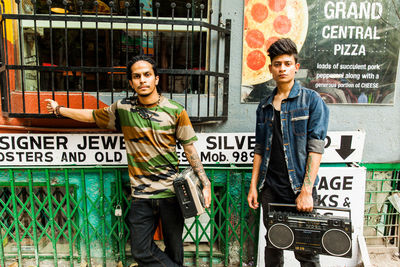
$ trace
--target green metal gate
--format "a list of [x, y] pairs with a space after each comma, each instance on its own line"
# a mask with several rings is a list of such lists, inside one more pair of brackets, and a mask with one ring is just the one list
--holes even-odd
[[[130, 192], [129, 179], [126, 168], [118, 168], [114, 167], [82, 167], [0, 168], [0, 266], [6, 266], [13, 262], [18, 262], [18, 266], [75, 266], [83, 264], [90, 266], [115, 266], [120, 261], [126, 267], [132, 262], [129, 251], [129, 228], [125, 220], [129, 210]], [[209, 266], [216, 265], [234, 266], [255, 265], [257, 253], [259, 214], [249, 209], [246, 200], [251, 177], [251, 167], [209, 167], [206, 171], [212, 183], [212, 204], [206, 215], [191, 221], [186, 221], [184, 238], [185, 246], [185, 264], [194, 266], [205, 265]], [[120, 205], [124, 214], [120, 217], [115, 217], [115, 209]]]
[[364, 220], [364, 235], [368, 247], [381, 248], [394, 248], [397, 252], [400, 247], [400, 235], [399, 228], [400, 224], [399, 207], [395, 205], [400, 205], [400, 163], [393, 163], [391, 164], [363, 164], [367, 169]]

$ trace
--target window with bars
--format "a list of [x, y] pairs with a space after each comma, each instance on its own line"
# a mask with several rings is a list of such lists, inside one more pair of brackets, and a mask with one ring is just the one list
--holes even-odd
[[160, 89], [164, 94], [185, 106], [192, 120], [196, 122], [222, 120], [227, 119], [229, 71], [230, 20], [223, 21], [219, 2], [201, 0], [183, 1], [153, 1], [149, 0], [127, 1], [17, 1], [12, 1], [12, 12], [5, 12], [4, 2], [2, 8], [2, 29], [1, 51], [3, 55], [1, 73], [2, 85], [2, 111], [9, 116], [18, 117], [48, 117], [43, 99], [50, 98], [55, 99], [62, 105], [75, 108], [101, 108], [133, 93], [128, 84], [125, 66], [132, 57], [139, 54], [151, 56], [156, 60], [160, 78]]

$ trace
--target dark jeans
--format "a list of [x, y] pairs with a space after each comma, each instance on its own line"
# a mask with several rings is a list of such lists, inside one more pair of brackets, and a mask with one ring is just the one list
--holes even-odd
[[[184, 223], [184, 219], [182, 214], [176, 197], [171, 198], [157, 199], [146, 199], [134, 198], [131, 202], [131, 207], [129, 217], [131, 236], [131, 251], [134, 258], [140, 267], [153, 267], [157, 266], [174, 267], [183, 265], [183, 245], [182, 236]], [[164, 252], [155, 244], [153, 237], [160, 219], [162, 224], [162, 230], [165, 246]]]
[[[265, 267], [283, 267], [284, 263], [283, 250], [279, 249], [265, 247], [264, 258], [265, 256]], [[267, 227], [268, 213], [268, 203], [283, 203], [276, 194], [268, 187], [264, 187], [261, 193], [261, 200], [263, 211], [263, 218], [264, 226]], [[295, 257], [300, 263], [302, 267], [314, 267], [320, 266], [319, 261], [319, 255], [311, 253], [306, 253], [304, 252], [294, 251]], [[314, 206], [317, 200], [317, 193], [315, 189], [313, 191]], [[273, 210], [278, 210], [275, 206]], [[288, 203], [293, 205], [294, 203]], [[267, 235], [265, 238], [267, 239]]]

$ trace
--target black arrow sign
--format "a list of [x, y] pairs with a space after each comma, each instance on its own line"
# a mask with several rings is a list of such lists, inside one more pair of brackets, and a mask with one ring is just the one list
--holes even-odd
[[341, 136], [341, 140], [340, 149], [336, 149], [337, 152], [343, 159], [344, 160], [355, 151], [355, 149], [351, 149], [352, 138], [351, 134], [350, 136], [346, 135], [347, 136]]

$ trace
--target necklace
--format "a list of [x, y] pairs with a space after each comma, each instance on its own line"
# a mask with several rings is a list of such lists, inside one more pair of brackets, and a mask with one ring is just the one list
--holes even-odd
[[[145, 105], [145, 104], [140, 103], [139, 98], [137, 97], [135, 97], [133, 103], [137, 108], [135, 108], [138, 114], [142, 119], [149, 120], [152, 118], [157, 111], [160, 103], [161, 97], [160, 93], [158, 99], [155, 103]], [[149, 111], [146, 107], [146, 106], [150, 106], [155, 104], [156, 102], [156, 108], [153, 113], [153, 111]]]

